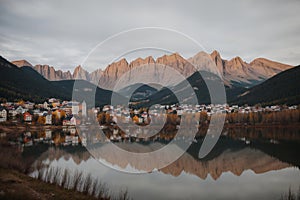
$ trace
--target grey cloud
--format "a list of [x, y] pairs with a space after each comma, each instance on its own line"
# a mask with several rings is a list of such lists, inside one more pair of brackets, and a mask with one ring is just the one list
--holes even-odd
[[[164, 27], [180, 31], [192, 37], [203, 45], [207, 51], [218, 50], [224, 58], [228, 59], [238, 55], [249, 61], [257, 57], [265, 57], [286, 63], [296, 65], [300, 63], [299, 43], [300, 19], [298, 13], [300, 2], [296, 0], [282, 1], [278, 0], [256, 1], [249, 0], [245, 1], [162, 1], [87, 1], [83, 2], [78, 0], [72, 1], [38, 1], [32, 0], [26, 1], [18, 0], [14, 1], [0, 0], [0, 54], [10, 60], [21, 59], [26, 59], [34, 64], [49, 64], [64, 69], [72, 69], [83, 61], [88, 52], [97, 44], [113, 34], [129, 29], [147, 26]], [[187, 56], [198, 53], [179, 45], [177, 52]], [[128, 45], [128, 43], [118, 45]]]

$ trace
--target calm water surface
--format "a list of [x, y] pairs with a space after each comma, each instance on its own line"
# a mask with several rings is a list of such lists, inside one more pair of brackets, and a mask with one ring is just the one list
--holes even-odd
[[[265, 130], [262, 137], [260, 130], [229, 130], [226, 135], [221, 138], [211, 153], [202, 160], [197, 157], [201, 144], [201, 138], [192, 144], [186, 153], [185, 153], [175, 162], [164, 168], [150, 173], [142, 174], [131, 174], [117, 171], [106, 166], [95, 160], [85, 148], [79, 145], [70, 145], [66, 146], [41, 143], [37, 143], [27, 147], [23, 147], [23, 157], [34, 157], [33, 167], [37, 167], [37, 163], [42, 163], [48, 168], [68, 169], [72, 171], [78, 170], [86, 174], [90, 173], [94, 179], [98, 179], [107, 184], [112, 192], [127, 189], [130, 196], [134, 199], [279, 199], [282, 194], [287, 193], [290, 187], [293, 191], [297, 192], [300, 185], [300, 173], [299, 169], [300, 163], [299, 156], [299, 131], [287, 131], [283, 134], [277, 130]], [[120, 157], [108, 154], [107, 160], [117, 168], [132, 167], [125, 164]], [[30, 176], [36, 176], [38, 172], [34, 171]], [[128, 143], [123, 145], [131, 146], [135, 144]], [[53, 135], [60, 135], [60, 133], [50, 133]], [[160, 141], [155, 145], [163, 145]], [[143, 166], [139, 166], [138, 170], [142, 170]], [[146, 146], [154, 144], [140, 144]]]

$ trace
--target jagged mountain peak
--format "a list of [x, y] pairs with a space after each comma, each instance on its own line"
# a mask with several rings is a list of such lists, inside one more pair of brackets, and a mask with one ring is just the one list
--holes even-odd
[[153, 57], [151, 56], [147, 56], [144, 60], [148, 61], [149, 62], [154, 63], [155, 61]]
[[212, 50], [214, 51], [210, 54], [211, 56], [212, 57], [220, 57], [221, 59], [220, 53], [216, 50]]
[[83, 70], [82, 66], [80, 65], [79, 65], [75, 67], [74, 71], [79, 70]]
[[152, 56], [147, 56], [149, 57], [143, 58], [140, 57], [132, 61], [129, 65], [131, 67], [135, 67], [148, 64], [152, 64], [156, 62], [155, 61]]
[[[208, 55], [205, 51], [201, 51], [199, 52], [192, 57], [192, 58], [199, 57], [207, 56]], [[190, 59], [191, 59], [191, 58], [190, 57]]]
[[47, 65], [37, 64], [39, 65], [36, 65], [32, 68], [34, 69], [42, 75], [47, 79], [53, 81], [64, 80], [68, 80], [73, 79], [70, 71], [64, 72], [61, 70], [55, 70], [55, 67]]
[[78, 65], [74, 70], [73, 75], [73, 79], [81, 79], [85, 80], [90, 81], [89, 73], [85, 70], [83, 69], [81, 65]]
[[126, 58], [121, 58], [121, 59], [112, 63], [111, 65], [125, 65], [123, 64], [128, 65], [128, 62]]
[[19, 67], [27, 66], [32, 67], [32, 64], [30, 63], [26, 60], [15, 60], [17, 61], [12, 61], [11, 63]]
[[237, 56], [228, 61], [231, 62], [234, 64], [235, 64], [235, 66], [246, 64], [242, 59], [241, 57]]
[[[220, 72], [222, 71], [218, 66], [218, 60], [216, 60], [209, 54], [203, 51], [201, 51], [194, 56], [188, 59], [188, 60], [193, 66], [197, 71], [207, 71], [217, 75], [221, 75]], [[221, 59], [220, 62], [222, 63]]]
[[164, 55], [160, 57], [159, 56], [156, 60], [156, 63], [173, 62], [176, 61], [182, 62], [186, 62], [186, 61], [180, 54], [176, 52], [177, 53], [175, 53], [168, 55]]

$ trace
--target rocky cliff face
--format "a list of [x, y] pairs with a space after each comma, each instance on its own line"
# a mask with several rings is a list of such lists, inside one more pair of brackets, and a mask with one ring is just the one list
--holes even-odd
[[180, 73], [184, 76], [189, 76], [195, 71], [193, 66], [186, 60], [177, 53], [176, 53], [169, 55], [165, 55], [161, 57], [157, 58], [156, 63], [161, 65], [163, 66], [165, 65], [174, 69]]
[[90, 81], [90, 77], [89, 73], [85, 70], [79, 65], [80, 66], [77, 66], [74, 70], [73, 75], [73, 79], [81, 79], [85, 80]]
[[90, 81], [95, 84], [98, 85], [99, 83], [100, 78], [103, 76], [103, 71], [100, 69], [98, 69], [96, 70], [91, 73], [90, 74]]
[[[200, 70], [208, 71], [222, 76], [225, 84], [230, 85], [236, 83], [247, 86], [250, 86], [267, 79], [279, 73], [292, 67], [292, 66], [283, 64], [265, 59], [266, 58], [258, 58], [249, 63], [243, 61], [240, 57], [236, 57], [230, 60], [226, 60], [221, 57], [219, 52], [213, 51], [210, 55], [204, 52], [200, 52], [194, 56], [188, 59], [184, 58], [177, 53], [160, 57], [155, 60], [150, 56], [145, 58], [138, 58], [130, 63], [124, 58], [107, 66], [102, 72], [101, 68], [90, 73], [85, 70], [80, 66], [77, 66], [72, 75], [69, 71], [64, 73], [60, 70], [56, 71], [54, 68], [47, 65], [35, 65], [33, 68], [49, 80], [83, 79], [96, 84], [103, 88], [112, 89], [116, 83], [124, 73], [128, 72], [131, 69], [150, 64], [155, 65], [155, 69], [150, 70], [146, 72], [149, 77], [155, 77], [157, 81], [164, 80], [170, 80], [174, 77], [166, 70], [167, 66], [175, 70], [179, 73], [186, 77], [192, 75], [195, 71]], [[33, 66], [25, 60], [11, 62], [19, 67], [26, 66]], [[146, 71], [140, 71], [144, 73]]]
[[120, 59], [122, 60], [113, 63], [109, 65], [108, 66], [103, 72], [102, 76], [100, 78], [99, 83], [98, 85], [103, 88], [108, 89], [112, 89], [117, 80], [125, 73], [128, 71], [129, 71], [129, 65], [126, 59]]
[[37, 65], [33, 66], [32, 64], [25, 60], [19, 60], [15, 61], [10, 62], [18, 67], [22, 67], [26, 66], [31, 67], [34, 69], [47, 79], [52, 81], [65, 80], [73, 79], [72, 75], [70, 71], [64, 72], [60, 70], [55, 70], [55, 68], [51, 66], [47, 65]]
[[[134, 74], [126, 74], [127, 78], [134, 75], [140, 75], [149, 80], [155, 80], [156, 82], [160, 82], [164, 79], [164, 82], [168, 82], [172, 83], [173, 75], [168, 72], [170, 68], [175, 70], [181, 74], [186, 77], [190, 76], [195, 70], [193, 66], [186, 60], [177, 53], [169, 55], [165, 55], [154, 60], [151, 56], [144, 58], [146, 59], [138, 58], [129, 63], [124, 59], [117, 62], [111, 64], [103, 71], [103, 75], [100, 77], [99, 86], [103, 88], [112, 89], [118, 80], [127, 72], [132, 69], [134, 69]], [[139, 69], [140, 66], [144, 66], [144, 68]], [[149, 65], [148, 70], [147, 67], [147, 65]], [[145, 70], [146, 67], [147, 70], [146, 72]]]
[[67, 80], [72, 79], [72, 75], [71, 75], [70, 71], [64, 72], [60, 70], [58, 70], [56, 71], [54, 67], [47, 65], [35, 65], [33, 68], [47, 79], [53, 81], [63, 80]]
[[[161, 73], [158, 78], [165, 79], [172, 79], [172, 74], [164, 73], [166, 70], [161, 69], [167, 66], [177, 71], [184, 76], [187, 77], [191, 75], [198, 70], [208, 71], [220, 75], [223, 79], [225, 84], [231, 86], [234, 82], [246, 86], [250, 86], [263, 81], [279, 73], [293, 67], [291, 66], [275, 62], [262, 58], [256, 59], [250, 63], [243, 61], [239, 56], [229, 60], [222, 59], [218, 51], [213, 51], [210, 55], [204, 52], [200, 52], [187, 60], [182, 57], [177, 53], [160, 57], [155, 60], [151, 57], [148, 57], [144, 59], [139, 58], [128, 64], [125, 59], [110, 65], [105, 69], [103, 76], [100, 76], [100, 87], [111, 89], [117, 80], [130, 69], [147, 64], [155, 64], [156, 68], [160, 68], [159, 72]], [[154, 71], [149, 71], [147, 72], [149, 76], [157, 76]]]
[[247, 63], [240, 58], [241, 57], [236, 57], [228, 61], [221, 58], [220, 54], [216, 50], [210, 54], [210, 55], [214, 63], [222, 76], [226, 80], [230, 82], [238, 82], [242, 84], [251, 84], [265, 80], [283, 71], [293, 67], [289, 65], [283, 64], [265, 59], [266, 58], [258, 58], [249, 63]]

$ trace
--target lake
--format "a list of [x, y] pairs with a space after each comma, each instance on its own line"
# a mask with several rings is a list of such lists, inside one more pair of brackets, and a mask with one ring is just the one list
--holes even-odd
[[[258, 129], [250, 128], [236, 128], [225, 130], [212, 151], [206, 157], [199, 159], [198, 154], [203, 140], [201, 136], [192, 142], [188, 149], [181, 157], [171, 164], [160, 169], [154, 169], [148, 173], [135, 174], [123, 172], [132, 170], [144, 172], [151, 163], [145, 163], [133, 166], [129, 164], [127, 160], [111, 152], [104, 153], [100, 163], [86, 148], [80, 145], [70, 137], [70, 133], [62, 130], [38, 132], [30, 132], [33, 142], [22, 145], [22, 156], [32, 160], [33, 172], [29, 175], [36, 178], [41, 170], [45, 179], [46, 171], [57, 169], [63, 172], [66, 168], [73, 177], [75, 172], [82, 172], [84, 177], [90, 174], [92, 179], [106, 184], [112, 194], [127, 190], [132, 199], [278, 199], [290, 189], [296, 193], [300, 187], [299, 130], [292, 128], [262, 128]], [[138, 147], [148, 148], [164, 146], [167, 142], [158, 140], [151, 142], [121, 142], [116, 144], [120, 147], [129, 149]], [[102, 147], [109, 144], [104, 142], [97, 147], [104, 151], [110, 150]], [[52, 138], [52, 142], [47, 142], [46, 137]], [[61, 143], [54, 143], [59, 136]], [[66, 143], [66, 134], [71, 142]]]

